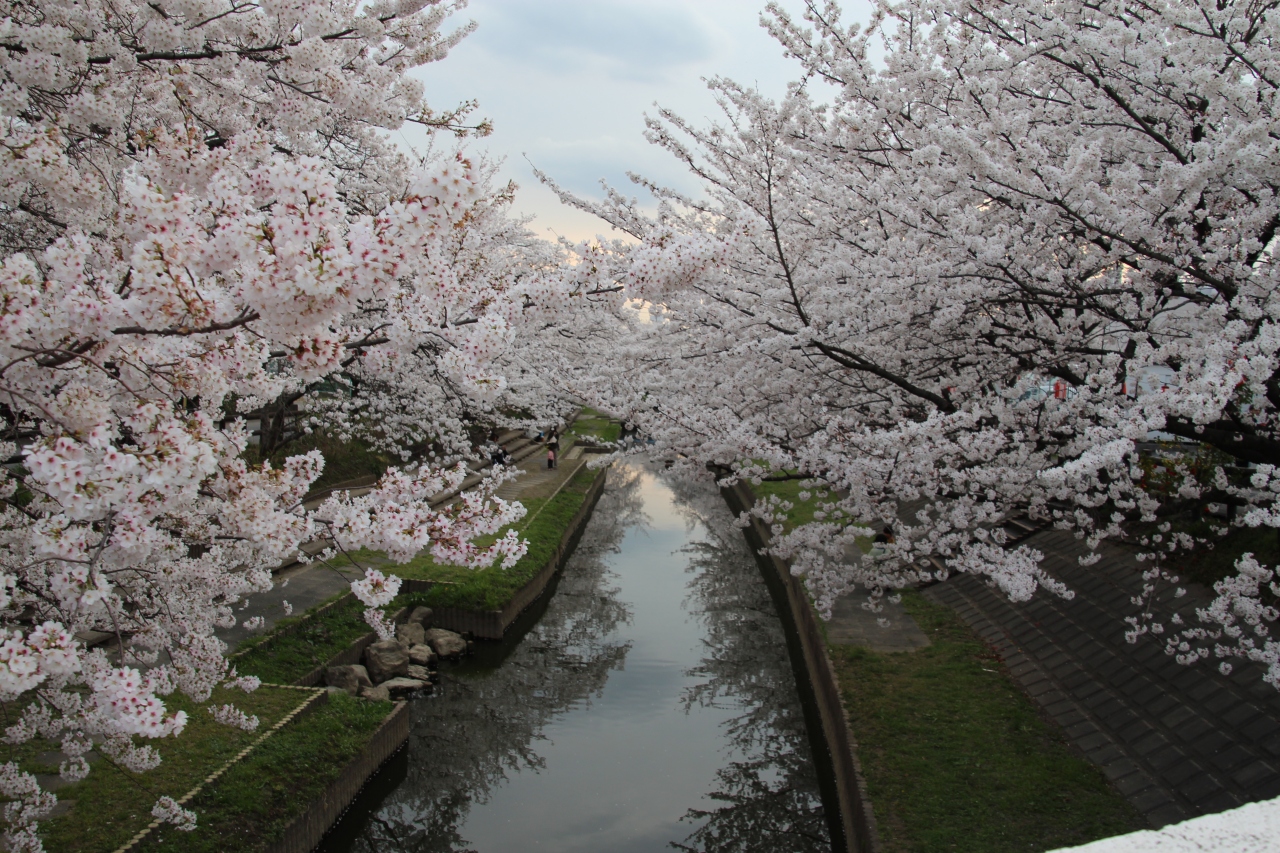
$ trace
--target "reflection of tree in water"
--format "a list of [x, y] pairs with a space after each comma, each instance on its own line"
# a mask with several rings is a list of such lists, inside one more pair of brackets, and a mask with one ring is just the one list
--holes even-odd
[[[407, 777], [368, 820], [348, 850], [429, 853], [468, 850], [459, 830], [473, 802], [485, 802], [493, 787], [504, 780], [509, 770], [540, 769], [544, 763], [534, 744], [551, 718], [580, 703], [587, 703], [602, 690], [611, 671], [621, 667], [630, 645], [610, 638], [619, 624], [629, 620], [629, 613], [608, 584], [605, 554], [618, 551], [627, 527], [643, 521], [643, 505], [638, 491], [640, 471], [616, 465], [610, 472], [607, 487], [544, 614], [513, 650], [482, 647], [476, 657], [456, 667], [442, 669], [442, 681], [433, 697], [413, 703], [414, 721], [409, 745]], [[495, 668], [492, 658], [506, 658]]]
[[703, 622], [707, 634], [705, 656], [688, 674], [701, 680], [685, 692], [684, 705], [719, 706], [741, 711], [724, 725], [736, 759], [717, 772], [720, 789], [708, 796], [723, 805], [711, 810], [690, 810], [684, 820], [699, 825], [682, 844], [672, 843], [678, 850], [723, 853], [734, 851], [794, 853], [832, 849], [803, 714], [787, 652], [783, 628], [746, 541], [714, 485], [673, 476], [664, 479], [676, 494], [677, 502], [710, 533], [705, 541], [689, 545], [689, 610]]

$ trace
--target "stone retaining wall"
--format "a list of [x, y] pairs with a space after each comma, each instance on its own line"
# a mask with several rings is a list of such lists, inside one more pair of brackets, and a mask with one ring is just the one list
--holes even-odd
[[432, 626], [487, 639], [501, 639], [517, 618], [540, 598], [571, 555], [602, 492], [607, 478], [607, 468], [600, 470], [585, 496], [582, 504], [565, 531], [557, 548], [540, 571], [516, 593], [508, 604], [500, 611], [473, 611], [449, 607], [433, 608]]
[[[836, 849], [842, 853], [879, 853], [880, 848], [874, 815], [856, 752], [856, 741], [850, 729], [833, 667], [826, 644], [802, 581], [791, 574], [788, 562], [760, 551], [770, 543], [770, 529], [758, 518], [753, 517], [744, 533], [767, 580], [772, 587], [780, 589], [787, 603], [787, 612], [783, 614], [783, 624], [798, 643], [820, 720], [823, 738], [829, 751], [835, 783], [843, 841], [836, 839]], [[744, 512], [754, 505], [755, 497], [748, 485], [740, 481], [734, 486], [720, 490], [734, 513]]]
[[409, 736], [411, 717], [407, 703], [403, 701], [397, 703], [376, 732], [362, 753], [356, 756], [311, 804], [308, 808], [287, 826], [281, 840], [267, 848], [267, 853], [310, 853], [351, 804], [366, 783], [386, 760], [403, 747]]

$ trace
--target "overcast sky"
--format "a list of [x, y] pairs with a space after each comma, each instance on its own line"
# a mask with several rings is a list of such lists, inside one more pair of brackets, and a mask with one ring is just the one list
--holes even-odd
[[[643, 139], [644, 113], [653, 114], [655, 101], [704, 126], [717, 111], [702, 79], [718, 75], [756, 86], [767, 95], [777, 98], [800, 72], [758, 24], [764, 0], [473, 0], [456, 22], [474, 19], [479, 27], [444, 60], [414, 72], [426, 82], [428, 99], [438, 111], [474, 97], [480, 104], [478, 114], [494, 121], [494, 135], [477, 143], [506, 161], [503, 175], [520, 184], [515, 211], [537, 216], [532, 229], [544, 236], [589, 237], [608, 229], [596, 220], [564, 206], [532, 176], [530, 162], [572, 191], [598, 197], [601, 177], [631, 193], [640, 194], [624, 175], [629, 170], [688, 192], [695, 187], [676, 162]], [[791, 0], [782, 4], [797, 15], [802, 3]], [[855, 0], [846, 4], [847, 14], [863, 6]], [[419, 141], [407, 130], [400, 138], [412, 144]]]

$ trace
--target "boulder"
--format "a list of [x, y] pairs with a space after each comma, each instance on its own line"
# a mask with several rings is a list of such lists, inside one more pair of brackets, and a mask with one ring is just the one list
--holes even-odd
[[435, 665], [438, 657], [436, 653], [430, 646], [425, 643], [411, 646], [408, 650], [410, 665], [415, 665], [423, 667], [429, 667]]
[[425, 667], [412, 664], [408, 667], [408, 678], [415, 679], [426, 682], [430, 682], [434, 680], [434, 675]]
[[375, 687], [364, 688], [361, 692], [361, 697], [370, 701], [390, 701], [391, 697], [389, 689], [381, 684]]
[[434, 628], [426, 631], [426, 642], [440, 657], [445, 658], [458, 656], [467, 652], [467, 642], [457, 633], [441, 629]]
[[372, 644], [365, 651], [365, 663], [369, 677], [374, 684], [379, 684], [389, 679], [406, 675], [409, 659], [407, 651], [397, 640], [383, 640]]
[[407, 618], [408, 623], [421, 625], [425, 628], [430, 628], [433, 614], [432, 608], [420, 606], [414, 607]]
[[372, 687], [373, 683], [365, 666], [359, 665], [328, 666], [325, 673], [325, 681], [326, 685], [344, 690], [352, 695], [359, 695], [363, 688]]
[[415, 645], [419, 645], [425, 643], [425, 631], [422, 625], [417, 623], [408, 623], [397, 626], [396, 633], [396, 639], [408, 649]]
[[430, 686], [428, 682], [412, 678], [404, 677], [398, 677], [389, 680], [379, 685], [379, 689], [385, 689], [394, 697], [402, 696], [426, 688]]

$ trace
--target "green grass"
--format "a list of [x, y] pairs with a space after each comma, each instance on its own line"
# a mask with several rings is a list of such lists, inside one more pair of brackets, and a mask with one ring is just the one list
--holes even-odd
[[354, 757], [362, 752], [393, 704], [386, 702], [370, 702], [334, 692], [326, 705], [303, 715], [280, 730], [187, 805], [199, 815], [197, 829], [187, 834], [165, 826], [151, 833], [138, 850], [171, 853], [213, 853], [260, 850], [279, 839], [284, 828], [309, 805]]
[[878, 654], [859, 647], [833, 646], [831, 650], [886, 853], [950, 851], [981, 853], [1037, 852], [1145, 828], [1145, 822], [1107, 783], [1099, 770], [1070, 751], [1057, 728], [1040, 717], [1030, 699], [1020, 692], [995, 655], [949, 610], [908, 591], [903, 603], [932, 641], [932, 646], [910, 653]]
[[[317, 605], [298, 617], [280, 621], [271, 635], [244, 641], [249, 650], [232, 660], [241, 675], [254, 675], [270, 683], [290, 684], [330, 659], [371, 630], [363, 616], [365, 606], [356, 599], [333, 607], [321, 615], [314, 615], [324, 604]], [[287, 634], [278, 633], [281, 627], [301, 621], [306, 623], [300, 628]]]
[[[785, 513], [784, 526], [789, 530], [815, 520], [814, 513], [820, 509], [820, 504], [833, 498], [829, 491], [826, 499], [817, 496], [819, 490], [811, 486], [801, 486], [808, 481], [796, 480], [771, 481], [766, 480], [757, 485], [753, 483], [748, 484], [758, 499], [776, 497], [791, 503], [793, 507]], [[803, 500], [800, 496], [802, 492], [809, 494], [809, 500]]]
[[[435, 563], [426, 553], [405, 564], [381, 568], [402, 578], [437, 581], [438, 585], [426, 592], [400, 596], [386, 609], [394, 610], [407, 606], [455, 607], [476, 611], [499, 610], [547, 563], [599, 472], [583, 468], [548, 502], [544, 499], [525, 500], [528, 514], [514, 526], [529, 543], [528, 553], [510, 570], [498, 566], [477, 570]], [[233, 659], [238, 671], [274, 683], [292, 683], [324, 663], [371, 630], [363, 617], [364, 605], [354, 600], [315, 614], [327, 601], [296, 617], [281, 621], [270, 635], [245, 641], [244, 652]], [[373, 552], [359, 552], [350, 556], [357, 561], [382, 555]], [[279, 629], [302, 621], [302, 627], [284, 634]]]
[[[1196, 582], [1212, 589], [1214, 582], [1237, 575], [1235, 563], [1245, 553], [1252, 553], [1263, 565], [1272, 565], [1280, 560], [1280, 537], [1272, 527], [1232, 527], [1221, 537], [1213, 531], [1228, 525], [1225, 519], [1205, 517], [1191, 519], [1185, 518], [1173, 519], [1171, 532], [1185, 533], [1212, 544], [1212, 549], [1200, 543], [1192, 551], [1183, 551], [1165, 558], [1165, 566], [1180, 576], [1180, 580]], [[1139, 539], [1157, 532], [1155, 523], [1135, 525], [1128, 542], [1139, 550], [1152, 550], [1139, 544]]]
[[568, 433], [587, 443], [601, 444], [610, 443], [618, 440], [621, 433], [621, 424], [593, 409], [584, 408], [569, 429]]
[[528, 542], [528, 553], [509, 570], [497, 566], [477, 570], [434, 563], [429, 555], [422, 555], [406, 564], [386, 569], [401, 577], [443, 582], [426, 592], [401, 596], [399, 602], [405, 606], [453, 607], [476, 611], [501, 610], [517, 591], [543, 568], [554, 552], [573, 517], [582, 505], [586, 495], [599, 472], [584, 467], [548, 502], [541, 499], [523, 500], [529, 512], [515, 527]]
[[[392, 456], [371, 450], [365, 443], [359, 440], [343, 441], [320, 430], [294, 440], [267, 457], [274, 468], [280, 468], [288, 457], [307, 453], [318, 448], [325, 458], [325, 465], [321, 475], [311, 487], [313, 492], [322, 490], [344, 482], [369, 475], [381, 476], [393, 461]], [[244, 458], [248, 464], [255, 465], [264, 461], [256, 446], [251, 446], [245, 450]]]
[[[179, 738], [152, 742], [162, 756], [162, 764], [150, 771], [138, 775], [118, 769], [104, 760], [91, 760], [91, 773], [83, 780], [57, 790], [59, 801], [74, 801], [70, 812], [42, 823], [41, 835], [49, 853], [108, 853], [118, 848], [153, 820], [150, 810], [161, 794], [180, 798], [309, 697], [308, 693], [264, 686], [251, 694], [224, 690], [216, 691], [211, 701], [217, 704], [229, 702], [260, 719], [259, 731], [251, 733], [219, 724], [205, 711], [177, 693], [165, 699], [169, 710], [186, 710], [191, 720]], [[42, 764], [38, 756], [58, 748], [53, 743], [24, 744], [23, 768], [35, 772], [57, 772], [56, 768]]]
[[[798, 527], [816, 520], [815, 513], [823, 509], [824, 504], [833, 503], [838, 497], [828, 488], [820, 488], [802, 480], [786, 480], [774, 481], [764, 480], [759, 484], [747, 483], [759, 500], [770, 496], [779, 498], [792, 504], [791, 508], [785, 512], [782, 522], [785, 530], [790, 531]], [[872, 541], [871, 537], [859, 537], [855, 540], [864, 553], [871, 548]], [[808, 494], [808, 500], [802, 499], [801, 493]]]

